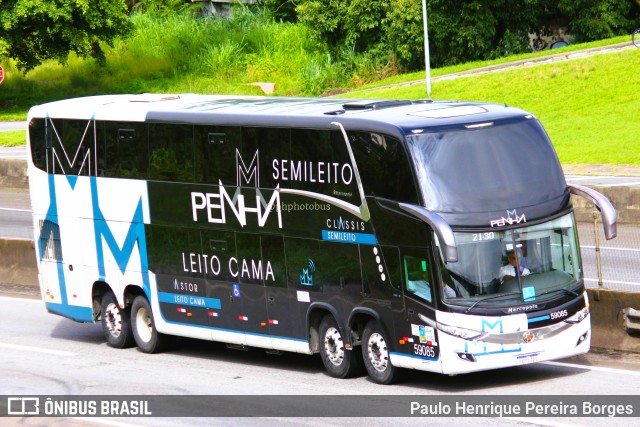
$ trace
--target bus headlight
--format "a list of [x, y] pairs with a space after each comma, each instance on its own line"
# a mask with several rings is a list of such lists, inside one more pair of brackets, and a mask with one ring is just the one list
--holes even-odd
[[437, 322], [419, 313], [418, 315], [421, 320], [426, 324], [439, 330], [447, 334], [460, 338], [467, 340], [479, 340], [489, 335], [489, 332], [483, 332], [475, 330], [460, 327], [456, 326], [451, 326], [441, 322]]
[[467, 340], [479, 340], [485, 337], [490, 334], [488, 332], [484, 332], [453, 326], [448, 325], [438, 322], [437, 325], [437, 329], [447, 334], [460, 338]]
[[567, 323], [576, 324], [582, 322], [589, 314], [589, 309], [588, 307], [584, 307], [584, 308], [580, 310], [572, 316], [566, 319], [565, 322]]

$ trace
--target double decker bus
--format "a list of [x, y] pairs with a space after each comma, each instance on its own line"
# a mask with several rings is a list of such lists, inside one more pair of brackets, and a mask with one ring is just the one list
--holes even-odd
[[527, 112], [503, 105], [469, 102], [361, 100], [195, 95], [112, 95], [63, 100], [33, 107], [28, 115], [28, 169], [41, 293], [48, 311], [81, 322], [101, 322], [107, 344], [118, 349], [136, 345], [145, 353], [161, 352], [172, 335], [223, 342], [233, 347], [253, 347], [320, 355], [328, 374], [341, 379], [365, 371], [375, 383], [388, 384], [396, 379], [399, 368], [457, 374], [562, 358], [587, 352], [590, 346], [590, 318], [571, 195], [588, 197], [601, 211], [607, 239], [616, 236], [616, 211], [604, 196], [586, 187], [567, 184], [551, 142], [538, 120]]

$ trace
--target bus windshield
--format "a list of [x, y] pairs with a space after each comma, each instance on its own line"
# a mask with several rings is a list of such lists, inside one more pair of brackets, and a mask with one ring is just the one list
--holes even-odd
[[578, 296], [582, 282], [582, 270], [573, 212], [545, 223], [505, 230], [489, 230], [473, 232], [455, 232], [459, 258], [458, 262], [445, 264], [442, 270], [442, 278], [445, 288], [449, 287], [455, 291], [455, 297], [451, 291], [442, 293], [445, 301], [460, 305], [466, 305], [481, 308], [510, 306], [515, 304], [530, 303], [558, 297], [563, 294]]
[[424, 201], [424, 206], [429, 210], [442, 213], [483, 212], [537, 205], [565, 195], [566, 183], [552, 145], [538, 120], [522, 118], [502, 124], [490, 122], [485, 126], [427, 132], [409, 136], [407, 141]]

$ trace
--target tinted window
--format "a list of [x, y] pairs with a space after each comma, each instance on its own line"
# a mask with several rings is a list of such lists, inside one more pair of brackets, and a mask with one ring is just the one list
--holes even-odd
[[382, 134], [370, 132], [349, 132], [353, 149], [366, 195], [375, 196], [405, 202], [416, 203], [418, 198], [412, 175], [411, 168], [402, 144], [395, 138]]
[[153, 180], [187, 182], [192, 182], [194, 177], [193, 136], [193, 125], [166, 124], [149, 124], [149, 178]]
[[[288, 158], [289, 154], [290, 129], [286, 128], [266, 128], [244, 127], [242, 130], [242, 144], [241, 151], [242, 163], [238, 162], [238, 174], [241, 181], [239, 185], [248, 185], [254, 187], [257, 183], [255, 178], [257, 174], [259, 182], [259, 186], [263, 188], [274, 188], [278, 185], [278, 181], [274, 179], [274, 159]], [[254, 175], [254, 167], [257, 165], [256, 175]]]
[[148, 148], [147, 127], [146, 123], [124, 122], [97, 122], [97, 146], [99, 151], [98, 156], [98, 176], [129, 178], [147, 178], [148, 170]]
[[236, 169], [235, 160], [236, 150], [240, 147], [241, 133], [241, 127], [203, 126], [194, 126], [194, 142], [195, 182], [218, 184], [220, 180], [224, 185], [228, 185], [232, 186], [236, 184]]
[[291, 129], [291, 156], [278, 159], [278, 164], [273, 166], [273, 173], [277, 175], [278, 180], [283, 187], [291, 188], [322, 193], [359, 205], [360, 200], [354, 172], [342, 134], [338, 131], [334, 131], [311, 129]]
[[28, 128], [31, 152], [32, 160], [36, 167], [42, 170], [47, 170], [47, 166], [46, 162], [47, 158], [46, 147], [45, 124], [45, 119], [34, 119], [29, 124], [29, 128]]
[[562, 196], [566, 187], [563, 174], [552, 145], [538, 121], [523, 119], [519, 121], [479, 128], [429, 133], [407, 137], [427, 209], [443, 212], [474, 212], [493, 211], [523, 206], [532, 206]]
[[72, 175], [92, 175], [96, 174], [94, 139], [94, 122], [89, 120], [44, 119], [38, 119], [31, 122], [29, 128], [32, 159], [37, 167], [50, 173]]
[[413, 297], [417, 297], [426, 301], [432, 302], [434, 297], [433, 284], [428, 261], [425, 256], [415, 255], [405, 255], [403, 258], [404, 262], [405, 282], [405, 292]]

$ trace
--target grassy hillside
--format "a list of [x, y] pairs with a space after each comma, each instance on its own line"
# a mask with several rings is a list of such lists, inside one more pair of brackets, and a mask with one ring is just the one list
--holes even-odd
[[[637, 117], [638, 93], [640, 86], [640, 75], [632, 70], [640, 69], [640, 49], [631, 48], [620, 52], [530, 67], [522, 67], [499, 72], [449, 80], [435, 80], [432, 84], [432, 99], [457, 99], [490, 101], [504, 103], [524, 109], [536, 115], [547, 129], [562, 163], [599, 164], [603, 163], [640, 165], [640, 122]], [[349, 94], [356, 97], [421, 99], [426, 97], [426, 85], [422, 83], [417, 85]]]
[[[339, 96], [418, 99], [427, 97], [424, 83], [390, 89], [361, 91], [362, 89], [425, 78], [423, 72], [381, 78], [394, 72], [361, 56], [345, 54], [340, 60], [331, 56], [326, 47], [311, 39], [304, 27], [267, 21], [260, 17], [239, 15], [231, 20], [192, 20], [173, 16], [161, 22], [143, 14], [132, 17], [137, 29], [130, 39], [118, 41], [113, 49], [107, 49], [107, 68], [100, 68], [93, 62], [71, 56], [65, 67], [50, 61], [23, 76], [5, 61], [6, 79], [0, 89], [0, 120], [24, 120], [30, 105], [56, 99], [105, 93], [182, 93], [261, 94], [250, 82], [263, 81], [276, 83], [276, 95], [308, 96], [359, 89]], [[630, 49], [623, 52], [449, 80], [437, 80], [442, 76], [487, 65], [542, 56], [559, 51], [539, 52], [491, 61], [471, 63], [432, 70], [433, 84], [432, 98], [491, 101], [520, 107], [536, 115], [547, 129], [562, 162], [566, 164], [640, 164], [640, 126], [635, 115], [640, 77], [634, 70], [640, 69], [640, 49]], [[24, 132], [2, 132], [0, 136], [0, 144], [7, 145], [24, 141]], [[564, 48], [564, 52], [595, 46], [629, 41], [629, 37], [618, 38]]]

